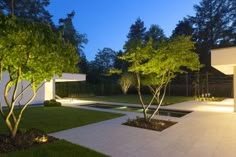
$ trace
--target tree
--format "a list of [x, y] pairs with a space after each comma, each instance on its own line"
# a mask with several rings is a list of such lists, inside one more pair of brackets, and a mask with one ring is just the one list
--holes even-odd
[[184, 20], [179, 21], [179, 23], [175, 26], [177, 27], [173, 30], [172, 35], [172, 37], [181, 36], [192, 36], [193, 34], [193, 30], [194, 32], [192, 24], [190, 19], [186, 18], [182, 19]]
[[67, 14], [67, 17], [63, 19], [64, 18], [59, 19], [59, 29], [62, 33], [65, 40], [68, 41], [73, 45], [77, 47], [78, 51], [79, 52], [77, 53], [82, 52], [83, 44], [86, 44], [88, 41], [85, 34], [80, 34], [80, 33], [75, 30], [77, 29], [75, 29], [72, 21], [75, 15], [75, 13], [73, 10], [71, 13]]
[[41, 22], [46, 23], [53, 25], [52, 18], [51, 20], [52, 16], [46, 9], [46, 7], [50, 4], [49, 0], [1, 0], [0, 3], [0, 13], [2, 13], [6, 15], [12, 14], [13, 15], [33, 21]]
[[135, 78], [133, 74], [131, 73], [122, 73], [120, 79], [119, 78], [119, 83], [121, 87], [123, 94], [127, 94], [129, 88], [133, 85], [135, 85]]
[[85, 73], [83, 74], [88, 73], [89, 65], [89, 63], [87, 59], [85, 54], [82, 52], [80, 54], [80, 60], [78, 64], [78, 65], [80, 72], [81, 73]]
[[103, 48], [102, 50], [98, 50], [98, 53], [96, 54], [94, 62], [93, 62], [97, 68], [96, 68], [100, 73], [101, 74], [106, 74], [109, 70], [110, 69], [113, 67], [116, 56], [116, 52], [110, 48]]
[[135, 22], [135, 23], [131, 25], [130, 30], [127, 36], [128, 40], [128, 42], [127, 40], [124, 47], [127, 51], [130, 48], [136, 47], [141, 44], [145, 41], [145, 37], [146, 33], [145, 35], [146, 28], [144, 27], [144, 23], [139, 17]]
[[194, 29], [193, 35], [197, 45], [196, 44], [197, 51], [200, 55], [200, 59], [202, 63], [206, 65], [206, 68], [210, 68], [210, 49], [222, 47], [226, 47], [235, 45], [236, 39], [236, 34], [235, 32], [236, 28], [235, 21], [236, 13], [235, 0], [202, 0], [199, 5], [195, 5], [194, 8], [197, 14], [193, 17], [191, 19], [193, 23]]
[[109, 70], [113, 68], [116, 57], [116, 52], [110, 48], [104, 48], [101, 50], [99, 49], [96, 55], [94, 60], [90, 62], [89, 63], [88, 73], [87, 78], [87, 82], [93, 83], [96, 84], [101, 83], [99, 84], [106, 83], [107, 83], [109, 78], [107, 77], [109, 73]]
[[59, 29], [62, 33], [64, 39], [69, 42], [77, 48], [77, 52], [80, 56], [81, 61], [79, 62], [78, 66], [81, 71], [82, 72], [84, 73], [88, 71], [88, 65], [86, 57], [84, 53], [83, 54], [84, 43], [85, 45], [88, 41], [86, 34], [82, 34], [78, 32], [77, 32], [73, 24], [73, 19], [75, 15], [75, 13], [73, 10], [71, 13], [67, 14], [67, 17], [63, 19], [64, 18], [59, 19]]
[[128, 63], [125, 61], [119, 58], [123, 55], [124, 52], [120, 51], [119, 50], [115, 58], [113, 67], [114, 67], [115, 70], [120, 69], [120, 71], [125, 72], [127, 72], [128, 67]]
[[[2, 79], [3, 72], [7, 72], [9, 76], [7, 83], [4, 85], [1, 79], [1, 86], [4, 86], [4, 99], [0, 104], [0, 114], [4, 121], [8, 129], [11, 136], [15, 137], [24, 111], [34, 98], [45, 80], [50, 80], [55, 75], [61, 75], [65, 71], [70, 72], [75, 71], [75, 64], [77, 64], [78, 58], [75, 47], [69, 43], [64, 41], [59, 32], [54, 32], [49, 25], [41, 23], [33, 22], [28, 20], [17, 18], [14, 16], [8, 16], [0, 15], [0, 65], [0, 74]], [[28, 98], [28, 101], [18, 107], [18, 111], [14, 110], [17, 103], [22, 96]], [[33, 95], [25, 95], [25, 92], [31, 90]], [[6, 104], [7, 109], [3, 109], [2, 104]]]
[[[193, 52], [194, 47], [194, 43], [191, 41], [190, 37], [185, 37], [181, 36], [172, 39], [168, 41], [163, 41], [158, 45], [158, 49], [153, 47], [153, 41], [151, 40], [146, 44], [128, 51], [121, 58], [129, 62], [130, 64], [128, 71], [134, 73], [136, 78], [136, 87], [139, 97], [141, 105], [143, 110], [144, 118], [146, 122], [150, 122], [153, 117], [158, 111], [164, 99], [166, 91], [166, 88], [169, 82], [179, 73], [183, 73], [183, 67], [186, 67], [192, 70], [198, 70], [200, 66], [197, 54]], [[148, 86], [153, 96], [149, 103], [147, 104], [144, 103], [141, 91], [141, 86]], [[149, 115], [146, 113], [155, 100], [157, 104], [158, 104], [153, 114]]]
[[153, 25], [155, 24], [151, 25], [149, 29], [146, 33], [146, 40], [149, 41], [147, 40], [151, 39], [155, 42], [159, 42], [158, 41], [166, 39], [166, 37], [163, 30], [161, 29], [159, 25]]

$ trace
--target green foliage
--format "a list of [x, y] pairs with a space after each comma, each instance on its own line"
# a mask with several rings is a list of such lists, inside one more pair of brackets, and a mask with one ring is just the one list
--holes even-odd
[[[0, 5], [0, 13], [5, 13], [6, 15], [14, 13], [13, 14], [18, 17], [19, 17], [32, 21], [34, 21], [46, 23], [53, 24], [51, 19], [52, 15], [46, 10], [46, 7], [50, 4], [49, 0], [36, 0], [38, 1], [32, 0], [1, 0]], [[13, 9], [12, 7], [13, 5]]]
[[[5, 71], [9, 73], [9, 81], [4, 85], [4, 104], [6, 104], [9, 110], [2, 110], [2, 106], [0, 106], [0, 113], [7, 125], [12, 136], [14, 137], [16, 133], [24, 110], [34, 98], [39, 88], [45, 80], [50, 80], [55, 75], [60, 75], [64, 72], [76, 72], [75, 64], [77, 64], [79, 58], [75, 47], [69, 43], [64, 41], [64, 40], [58, 32], [53, 31], [49, 25], [44, 24], [18, 18], [14, 16], [8, 16], [0, 15], [0, 72]], [[15, 115], [14, 108], [19, 99], [24, 93], [25, 91], [31, 89], [32, 91], [32, 95], [26, 103], [22, 107], [19, 115]], [[22, 80], [28, 81], [28, 85], [22, 89], [18, 87], [24, 81]], [[14, 94], [9, 95], [11, 88]]]
[[196, 12], [196, 14], [192, 19], [196, 28], [194, 31], [194, 35], [198, 39], [197, 43], [206, 45], [211, 49], [217, 47], [221, 47], [230, 46], [235, 43], [236, 37], [235, 30], [236, 26], [235, 22], [236, 12], [236, 7], [235, 0], [202, 0], [199, 5], [195, 5], [194, 8]]
[[81, 34], [75, 30], [73, 23], [73, 19], [75, 15], [75, 13], [73, 10], [71, 13], [67, 14], [67, 16], [68, 17], [59, 19], [59, 29], [62, 33], [64, 39], [69, 42], [76, 47], [77, 47], [77, 51], [80, 53], [82, 52], [83, 44], [86, 44], [88, 41], [85, 34]]
[[175, 77], [177, 73], [183, 73], [184, 71], [183, 67], [186, 67], [191, 70], [198, 70], [200, 66], [197, 54], [193, 52], [194, 48], [194, 43], [187, 37], [180, 36], [172, 39], [168, 41], [163, 41], [159, 44], [158, 49], [154, 49], [152, 41], [150, 41], [145, 45], [143, 47], [139, 47], [125, 54], [122, 58], [130, 63], [129, 71], [132, 72], [141, 74], [145, 78], [149, 79], [144, 82], [147, 84], [158, 84], [164, 80], [163, 84], [164, 83]]
[[95, 84], [100, 83], [100, 84], [104, 82], [105, 83], [113, 78], [109, 77], [108, 77], [111, 67], [112, 69], [116, 58], [116, 51], [115, 51], [110, 48], [103, 48], [102, 50], [98, 50], [98, 52], [95, 57], [95, 60], [91, 61], [89, 65], [89, 69], [87, 78], [88, 82]]
[[211, 57], [210, 53], [209, 53], [211, 49], [218, 48], [227, 47], [236, 45], [236, 21], [235, 23], [236, 15], [236, 5], [235, 0], [201, 0], [199, 4], [194, 6], [195, 12], [196, 10], [196, 15], [190, 18], [193, 24], [194, 29], [193, 36], [196, 43], [196, 49], [199, 54], [201, 63], [205, 65], [205, 69], [208, 70], [211, 68], [210, 61]]
[[[180, 36], [168, 40], [164, 40], [158, 43], [157, 48], [154, 44], [153, 40], [149, 40], [147, 44], [142, 44], [142, 46], [134, 47], [125, 53], [121, 58], [125, 60], [130, 63], [128, 70], [136, 75], [136, 87], [142, 106], [145, 120], [149, 122], [158, 110], [164, 99], [167, 85], [177, 74], [185, 72], [185, 68], [192, 70], [198, 70], [200, 67], [200, 65], [197, 54], [193, 52], [194, 48], [194, 44], [189, 37]], [[144, 103], [141, 92], [141, 85], [149, 86], [150, 91], [153, 95], [153, 97], [147, 105]], [[151, 105], [152, 105], [154, 100], [159, 104], [155, 112], [148, 118], [146, 112]]]
[[59, 107], [63, 105], [61, 103], [56, 101], [55, 99], [50, 99], [52, 100], [47, 100], [43, 102], [44, 107]]
[[3, 71], [8, 71], [10, 75], [14, 80], [18, 75], [18, 69], [21, 72], [20, 76], [20, 80], [27, 80], [31, 82], [35, 82], [37, 85], [46, 79], [49, 80], [55, 74], [60, 75], [63, 71], [70, 72], [76, 72], [75, 65], [77, 63], [78, 59], [75, 49], [72, 45], [68, 43], [63, 40], [59, 33], [55, 32], [47, 25], [39, 23], [32, 22], [14, 17], [0, 15], [1, 21], [0, 25], [1, 29], [0, 34], [0, 56], [2, 68]]
[[174, 29], [172, 33], [172, 37], [181, 36], [192, 36], [193, 34], [194, 29], [193, 28], [191, 20], [187, 18], [182, 19], [184, 20], [179, 21], [179, 23], [177, 24], [175, 29]]
[[128, 42], [127, 40], [124, 47], [127, 51], [128, 50], [131, 48], [136, 47], [142, 43], [144, 42], [146, 34], [145, 34], [146, 29], [144, 25], [144, 23], [139, 17], [135, 22], [135, 23], [130, 26], [130, 30], [127, 36], [128, 40]]
[[123, 94], [127, 94], [129, 88], [133, 85], [135, 85], [135, 76], [131, 73], [123, 73], [120, 78], [119, 81], [119, 83], [121, 87]]
[[99, 72], [103, 74], [107, 73], [109, 69], [113, 67], [114, 61], [116, 56], [116, 52], [110, 48], [104, 48], [101, 50], [99, 50], [95, 57], [95, 59], [93, 63], [94, 63], [94, 65]]
[[146, 33], [146, 40], [149, 41], [147, 40], [151, 39], [155, 42], [166, 39], [165, 34], [164, 36], [164, 31], [161, 29], [159, 25], [151, 25], [149, 29]]

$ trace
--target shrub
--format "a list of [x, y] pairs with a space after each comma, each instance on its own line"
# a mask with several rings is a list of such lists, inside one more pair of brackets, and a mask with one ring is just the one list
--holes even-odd
[[48, 100], [44, 101], [43, 105], [45, 106], [43, 107], [57, 107], [61, 106], [61, 103], [56, 101], [55, 99], [50, 99], [52, 100]]

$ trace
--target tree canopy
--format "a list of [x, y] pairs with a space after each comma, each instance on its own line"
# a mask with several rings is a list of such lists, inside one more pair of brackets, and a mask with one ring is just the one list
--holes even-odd
[[113, 67], [116, 56], [116, 52], [110, 48], [103, 48], [102, 50], [98, 50], [98, 53], [96, 54], [94, 62], [93, 62], [97, 68], [97, 69], [100, 73], [101, 74], [106, 74], [109, 70], [109, 69]]
[[77, 47], [78, 51], [78, 52], [82, 52], [83, 44], [86, 44], [88, 41], [85, 34], [80, 34], [79, 31], [78, 33], [74, 27], [73, 22], [74, 21], [72, 21], [75, 15], [75, 13], [73, 10], [71, 13], [67, 14], [67, 17], [65, 18], [60, 18], [59, 21], [59, 29], [62, 33], [65, 40], [70, 42], [73, 45]]
[[200, 55], [200, 59], [207, 69], [211, 68], [210, 67], [210, 49], [226, 47], [236, 45], [236, 24], [235, 20], [236, 14], [236, 9], [235, 0], [202, 0], [199, 5], [195, 5], [194, 8], [196, 12], [196, 15], [190, 18], [193, 24], [194, 29], [193, 36], [196, 43], [196, 50]]
[[149, 29], [146, 33], [146, 40], [152, 39], [154, 42], [158, 42], [158, 41], [166, 39], [166, 37], [164, 33], [163, 29], [161, 29], [159, 25], [156, 25], [152, 24]]
[[[164, 98], [167, 85], [178, 73], [183, 73], [185, 67], [191, 70], [197, 70], [201, 67], [198, 59], [198, 55], [194, 51], [194, 43], [192, 42], [190, 37], [178, 36], [180, 37], [172, 38], [172, 39], [160, 42], [157, 48], [154, 45], [153, 40], [150, 40], [147, 44], [141, 45], [143, 46], [131, 49], [121, 57], [123, 59], [130, 63], [128, 70], [136, 75], [136, 86], [137, 90], [143, 110], [145, 120], [150, 121], [157, 112], [162, 103]], [[143, 100], [141, 90], [141, 86], [148, 86], [153, 96], [149, 104], [145, 104]], [[148, 117], [146, 113], [148, 109], [153, 103], [154, 99], [158, 104], [156, 111], [152, 115]], [[162, 90], [162, 95], [160, 94]]]
[[75, 13], [73, 10], [71, 13], [67, 14], [67, 17], [65, 18], [60, 18], [59, 21], [59, 26], [58, 28], [60, 32], [61, 32], [64, 39], [69, 42], [76, 47], [77, 51], [77, 52], [80, 56], [80, 60], [81, 59], [78, 65], [78, 66], [82, 73], [84, 73], [88, 72], [88, 62], [85, 55], [83, 51], [84, 45], [85, 44], [89, 41], [88, 40], [86, 36], [86, 34], [82, 34], [77, 31], [76, 30], [73, 24], [73, 19], [75, 15]]
[[52, 18], [51, 20], [52, 16], [46, 9], [46, 8], [50, 3], [50, 1], [48, 0], [1, 0], [0, 3], [0, 13], [7, 15], [12, 14], [18, 17], [24, 18], [29, 20], [34, 21], [46, 23], [53, 25]]
[[192, 36], [193, 34], [194, 28], [193, 30], [193, 25], [190, 19], [186, 18], [182, 19], [184, 20], [179, 21], [177, 25], [176, 24], [176, 28], [172, 31], [172, 37], [181, 36]]
[[124, 46], [125, 49], [128, 50], [130, 48], [137, 46], [143, 42], [144, 42], [146, 34], [146, 29], [144, 25], [144, 23], [139, 17], [135, 22], [135, 23], [130, 26], [130, 30], [127, 36], [128, 40], [126, 42]]
[[[55, 75], [60, 75], [64, 72], [76, 72], [75, 64], [78, 62], [78, 56], [75, 47], [68, 42], [64, 41], [60, 33], [56, 32], [48, 25], [38, 22], [34, 22], [13, 16], [8, 16], [0, 15], [0, 73], [2, 79], [3, 71], [7, 71], [9, 75], [9, 80], [5, 85], [1, 84], [4, 88], [4, 99], [0, 106], [1, 115], [5, 121], [10, 133], [14, 137], [18, 129], [22, 114], [25, 109], [34, 98], [41, 84], [45, 79], [50, 80]], [[27, 90], [31, 90], [33, 94], [32, 94], [27, 102], [21, 107], [18, 115], [14, 111], [15, 106], [19, 99]], [[19, 87], [19, 86], [24, 80], [29, 82], [21, 90]], [[2, 110], [2, 104], [7, 104], [8, 110]], [[9, 94], [12, 90], [13, 94]]]

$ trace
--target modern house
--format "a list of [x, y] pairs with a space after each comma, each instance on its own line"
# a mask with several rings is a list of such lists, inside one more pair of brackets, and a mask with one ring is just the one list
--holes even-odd
[[236, 113], [236, 47], [230, 47], [228, 48], [223, 48], [219, 49], [211, 50], [211, 63], [212, 67], [213, 67], [218, 70], [227, 75], [233, 75], [233, 79], [234, 93], [234, 110]]
[[[36, 96], [31, 103], [32, 104], [37, 104], [42, 103], [46, 100], [55, 99], [55, 96], [56, 82], [62, 82], [81, 81], [85, 81], [86, 79], [86, 75], [84, 74], [77, 74], [67, 73], [63, 73], [61, 77], [57, 76], [55, 76], [49, 81], [42, 82], [42, 85], [38, 91], [37, 95]], [[8, 80], [9, 80], [9, 76], [7, 72], [4, 72], [3, 75], [0, 88], [0, 100], [3, 106], [5, 105], [4, 102], [4, 87]], [[29, 89], [24, 92], [23, 96], [20, 97], [18, 102], [16, 103], [23, 104], [32, 96], [32, 91], [33, 90]], [[30, 83], [24, 80], [22, 84], [20, 84], [18, 93]], [[10, 93], [10, 97], [12, 94], [12, 90]]]

